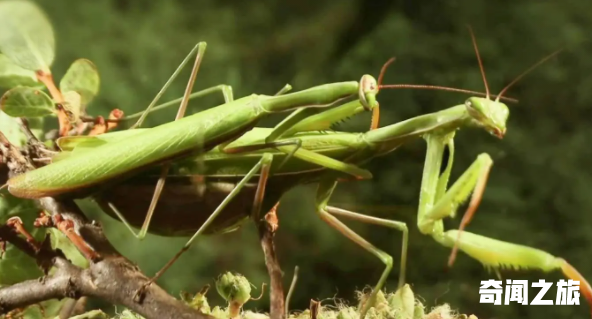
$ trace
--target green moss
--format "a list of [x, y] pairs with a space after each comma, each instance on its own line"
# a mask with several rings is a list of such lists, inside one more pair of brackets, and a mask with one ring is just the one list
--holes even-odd
[[[467, 316], [454, 310], [447, 304], [437, 305], [426, 313], [426, 307], [416, 296], [408, 285], [404, 285], [400, 290], [388, 293], [382, 291], [377, 294], [377, 302], [369, 310], [365, 319], [478, 319], [473, 315]], [[231, 315], [231, 311], [238, 311], [232, 307], [232, 300], [244, 301], [243, 305], [250, 300], [250, 284], [244, 276], [237, 274], [226, 273], [219, 278], [216, 283], [217, 289], [220, 295], [231, 301], [227, 307], [216, 305], [211, 309], [206, 296], [209, 286], [194, 295], [183, 293], [181, 298], [187, 305], [202, 312], [221, 319], [237, 318], [250, 319], [269, 319], [268, 313], [242, 309], [242, 306], [237, 313]], [[343, 303], [334, 301], [333, 304], [328, 303], [321, 305], [316, 318], [321, 319], [359, 319], [359, 309], [369, 294], [369, 290], [365, 292], [358, 292], [359, 303], [356, 307]], [[310, 309], [289, 313], [289, 319], [306, 319], [311, 318]], [[124, 310], [112, 319], [142, 319], [144, 318], [128, 310]], [[95, 318], [82, 316], [79, 318]], [[249, 289], [245, 289], [248, 285]]]

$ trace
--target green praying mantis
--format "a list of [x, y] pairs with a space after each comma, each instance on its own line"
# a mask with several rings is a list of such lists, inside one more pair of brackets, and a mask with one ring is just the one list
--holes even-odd
[[[302, 111], [308, 108], [321, 108], [337, 105], [357, 96], [366, 111], [379, 107], [375, 97], [381, 87], [371, 75], [364, 75], [360, 82], [351, 81], [322, 85], [298, 92], [274, 96], [258, 95], [254, 94], [237, 100], [233, 100], [231, 87], [225, 86], [216, 87], [223, 92], [226, 103], [190, 116], [183, 118], [197, 72], [207, 45], [201, 41], [191, 52], [163, 87], [143, 115], [133, 127], [139, 126], [170, 84], [193, 55], [196, 54], [196, 60], [175, 122], [164, 124], [129, 137], [116, 143], [111, 143], [76, 156], [34, 170], [10, 179], [7, 184], [9, 192], [17, 197], [33, 199], [48, 196], [58, 196], [82, 193], [97, 185], [131, 176], [145, 168], [209, 150], [215, 146], [222, 145], [225, 152], [233, 152], [223, 147], [255, 126], [260, 119], [270, 114], [297, 109]], [[275, 142], [279, 135], [292, 127], [288, 121], [277, 127], [259, 148], [274, 146], [289, 153], [295, 157], [315, 159], [320, 155], [299, 150], [297, 146], [285, 148], [285, 145], [297, 144], [297, 141]], [[369, 177], [369, 172], [347, 164], [338, 163], [333, 169], [346, 171], [361, 178]], [[156, 187], [153, 207], [158, 200], [159, 194], [164, 184], [164, 177]], [[309, 113], [299, 112], [292, 120]], [[207, 89], [203, 91], [210, 93], [217, 90]], [[167, 168], [162, 172], [165, 177]], [[147, 216], [151, 216], [152, 207]]]
[[[523, 73], [501, 91], [496, 100], [490, 100], [482, 64], [475, 44], [476, 51], [487, 92], [485, 98], [471, 97], [462, 104], [441, 111], [412, 118], [402, 122], [360, 133], [332, 132], [312, 132], [364, 109], [361, 100], [355, 100], [326, 111], [300, 118], [292, 122], [293, 126], [277, 137], [277, 142], [299, 139], [299, 149], [346, 164], [360, 166], [376, 157], [388, 154], [406, 143], [422, 137], [427, 143], [427, 151], [421, 186], [418, 216], [418, 228], [443, 246], [453, 248], [449, 262], [451, 266], [458, 249], [491, 268], [510, 267], [541, 270], [547, 272], [559, 269], [569, 278], [580, 281], [581, 291], [592, 305], [592, 289], [586, 280], [566, 261], [541, 250], [500, 241], [463, 231], [473, 216], [480, 201], [493, 162], [488, 154], [482, 153], [449, 189], [448, 184], [454, 156], [454, 137], [458, 129], [465, 127], [478, 127], [501, 139], [505, 134], [509, 108], [499, 101], [505, 91], [535, 66]], [[382, 288], [393, 266], [393, 258], [358, 235], [336, 218], [340, 217], [393, 228], [403, 233], [399, 285], [404, 283], [407, 254], [408, 232], [406, 224], [396, 221], [377, 218], [331, 206], [327, 203], [340, 180], [350, 180], [352, 173], [331, 169], [324, 160], [317, 161], [295, 157], [290, 158], [290, 153], [272, 148], [258, 149], [272, 133], [273, 129], [255, 128], [225, 146], [235, 151], [230, 154], [221, 148], [215, 148], [201, 156], [178, 161], [173, 164], [149, 230], [162, 235], [177, 236], [193, 235], [181, 251], [185, 251], [200, 234], [228, 232], [238, 228], [243, 220], [274, 208], [284, 193], [297, 185], [317, 182], [316, 208], [320, 217], [331, 226], [380, 259], [385, 265], [385, 269], [360, 313], [363, 318], [378, 291]], [[154, 186], [161, 177], [157, 167], [96, 192], [94, 198], [107, 213], [122, 220], [129, 228], [146, 225], [146, 209], [151, 205]], [[143, 133], [137, 130], [106, 134], [92, 138], [82, 137], [64, 138], [59, 142], [66, 158], [81, 153]], [[472, 195], [469, 206], [458, 230], [444, 231], [443, 218], [454, 216], [459, 205]], [[449, 160], [440, 174], [445, 150], [449, 151]], [[205, 191], [198, 187], [205, 177]], [[284, 123], [296, 117], [289, 117]]]
[[[18, 198], [33, 199], [44, 197], [85, 197], [100, 185], [113, 185], [155, 165], [164, 164], [159, 181], [156, 185], [145, 223], [138, 237], [144, 237], [163, 188], [171, 161], [207, 151], [217, 146], [227, 153], [241, 151], [227, 148], [228, 144], [255, 126], [260, 119], [270, 114], [297, 109], [295, 113], [270, 133], [261, 144], [250, 149], [274, 147], [295, 157], [314, 162], [323, 161], [328, 168], [353, 174], [357, 178], [368, 178], [372, 175], [366, 170], [300, 148], [297, 141], [275, 141], [285, 132], [294, 130], [293, 124], [317, 111], [313, 110], [339, 105], [351, 99], [358, 99], [363, 110], [376, 110], [379, 106], [376, 97], [381, 86], [371, 75], [364, 75], [360, 82], [351, 81], [322, 85], [298, 92], [273, 96], [251, 95], [234, 101], [231, 88], [225, 85], [200, 91], [198, 95], [222, 91], [226, 103], [211, 109], [183, 118], [197, 73], [205, 52], [206, 44], [202, 42], [196, 45], [166, 83], [133, 128], [138, 127], [182, 69], [195, 53], [195, 63], [175, 121], [131, 135], [115, 143], [110, 143], [41, 167], [10, 179], [6, 184], [10, 193]], [[259, 170], [265, 168], [270, 159], [267, 155], [254, 165], [250, 174], [245, 177], [245, 182]]]
[[[9, 192], [18, 197], [31, 198], [95, 191], [99, 187], [108, 187], [109, 191], [98, 192], [97, 199], [107, 211], [134, 226], [142, 225], [140, 235], [145, 234], [153, 216], [158, 227], [150, 230], [164, 234], [186, 234], [196, 231], [182, 251], [186, 249], [196, 237], [206, 231], [217, 232], [232, 230], [243, 218], [272, 208], [286, 191], [298, 184], [318, 182], [317, 210], [323, 220], [376, 256], [387, 266], [361, 313], [363, 317], [391, 271], [393, 259], [342, 224], [335, 216], [396, 228], [403, 232], [400, 284], [404, 283], [404, 271], [408, 238], [405, 223], [375, 218], [330, 206], [328, 202], [339, 180], [372, 177], [368, 172], [357, 167], [376, 157], [387, 154], [409, 141], [422, 137], [427, 141], [428, 147], [421, 188], [418, 226], [422, 233], [430, 235], [442, 245], [453, 248], [452, 261], [457, 247], [483, 264], [494, 267], [509, 266], [540, 269], [546, 271], [560, 269], [570, 278], [581, 281], [584, 295], [591, 301], [592, 290], [582, 276], [565, 261], [540, 250], [499, 241], [466, 232], [459, 235], [474, 213], [483, 192], [492, 159], [483, 153], [447, 191], [454, 150], [453, 138], [457, 129], [467, 126], [478, 126], [501, 139], [505, 133], [505, 126], [509, 113], [507, 106], [497, 99], [492, 102], [488, 91], [485, 98], [471, 97], [463, 104], [439, 112], [419, 116], [400, 123], [358, 134], [341, 132], [322, 134], [312, 132], [353, 113], [378, 106], [375, 96], [380, 85], [370, 77], [366, 91], [363, 79], [360, 84], [348, 82], [348, 88], [321, 101], [333, 105], [345, 97], [358, 94], [358, 99], [319, 114], [313, 109], [300, 109], [273, 129], [252, 128], [260, 117], [254, 116], [246, 123], [235, 123], [238, 127], [229, 128], [230, 132], [222, 132], [212, 124], [221, 125], [238, 111], [229, 106], [248, 108], [252, 117], [255, 108], [263, 105], [261, 114], [319, 103], [319, 97], [305, 95], [318, 88], [323, 95], [337, 88], [320, 87], [275, 97], [253, 98], [243, 104], [229, 101], [208, 114], [201, 113], [156, 128], [109, 134], [69, 145], [74, 139], [65, 139], [61, 146], [72, 153], [44, 167], [16, 177], [8, 181]], [[174, 164], [171, 168], [181, 173], [166, 177], [171, 187], [164, 187], [163, 174], [137, 171], [195, 153], [201, 143], [199, 151], [212, 150], [197, 159], [205, 163], [206, 190], [204, 194], [195, 191], [201, 176], [187, 175], [195, 163], [192, 159]], [[473, 196], [459, 230], [444, 231], [442, 219], [454, 216], [457, 207], [469, 197], [472, 192]], [[135, 196], [132, 204], [122, 194], [152, 194], [156, 182], [158, 194], [165, 190], [156, 211], [154, 194], [149, 201], [140, 201], [147, 196]], [[172, 138], [163, 139], [162, 134], [178, 136], [197, 127], [208, 133], [192, 135], [181, 143]], [[126, 154], [126, 168], [109, 168], [110, 161]], [[439, 175], [443, 152], [448, 148], [450, 159], [443, 173]], [[71, 170], [78, 166], [89, 166], [87, 175]], [[134, 144], [144, 140], [158, 139], [147, 146]], [[189, 85], [180, 108], [186, 107]], [[164, 151], [165, 155], [155, 158], [155, 150]], [[193, 213], [196, 204], [205, 211]], [[65, 181], [60, 178], [67, 175], [74, 176]], [[134, 160], [131, 153], [143, 155]], [[501, 91], [500, 97], [514, 82]]]

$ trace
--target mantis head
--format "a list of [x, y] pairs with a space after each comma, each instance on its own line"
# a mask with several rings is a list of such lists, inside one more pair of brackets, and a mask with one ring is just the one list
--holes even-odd
[[387, 69], [390, 64], [395, 61], [395, 57], [391, 57], [382, 67], [377, 81], [372, 75], [363, 75], [360, 81], [359, 90], [359, 99], [362, 105], [366, 111], [372, 111], [372, 118], [371, 123], [370, 130], [374, 130], [378, 128], [379, 124], [379, 119], [380, 115], [379, 104], [377, 100], [376, 101], [376, 96], [381, 88], [388, 88], [389, 86], [382, 85], [383, 78], [385, 73]]
[[506, 132], [506, 123], [509, 116], [509, 108], [503, 103], [496, 100], [494, 101], [487, 98], [477, 97], [471, 97], [464, 102], [468, 112], [476, 124], [482, 127], [491, 134], [501, 139], [503, 138]]
[[506, 132], [506, 123], [509, 116], [509, 110], [506, 104], [499, 102], [505, 92], [523, 77], [550, 58], [558, 54], [561, 50], [556, 51], [540, 60], [513, 80], [504, 88], [500, 91], [495, 100], [490, 100], [490, 94], [482, 61], [479, 52], [474, 34], [470, 26], [468, 26], [472, 41], [479, 65], [486, 91], [486, 98], [478, 97], [471, 97], [465, 101], [465, 105], [469, 114], [477, 124], [493, 135], [499, 138], [503, 138]]
[[379, 86], [376, 79], [373, 76], [365, 74], [367, 75], [363, 75], [360, 81], [358, 95], [359, 93], [359, 98], [362, 105], [367, 111], [371, 111], [379, 106], [376, 97], [379, 91]]

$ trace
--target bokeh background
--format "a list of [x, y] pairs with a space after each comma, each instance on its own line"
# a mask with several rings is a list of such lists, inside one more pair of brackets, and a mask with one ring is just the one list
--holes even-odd
[[[543, 65], [509, 91], [521, 103], [512, 105], [506, 138], [500, 141], [478, 130], [466, 129], [458, 131], [453, 179], [459, 176], [481, 152], [488, 152], [495, 162], [481, 207], [468, 229], [473, 232], [545, 250], [566, 259], [592, 281], [591, 253], [592, 241], [592, 171], [590, 167], [592, 130], [592, 83], [591, 2], [582, 0], [545, 1], [529, 0], [472, 1], [348, 0], [335, 1], [301, 0], [231, 1], [209, 0], [195, 1], [179, 0], [157, 1], [111, 0], [78, 2], [39, 0], [55, 27], [58, 55], [52, 71], [59, 79], [74, 60], [83, 57], [95, 62], [101, 76], [101, 92], [89, 107], [91, 113], [105, 115], [115, 107], [130, 114], [145, 108], [182, 59], [198, 41], [207, 41], [208, 49], [195, 85], [197, 89], [224, 83], [233, 86], [236, 97], [253, 93], [272, 94], [288, 82], [297, 90], [328, 82], [355, 80], [368, 73], [377, 76], [382, 64], [393, 55], [398, 58], [384, 79], [388, 83], [436, 84], [485, 91], [466, 25], [474, 27], [491, 91], [497, 92], [530, 65], [556, 49], [566, 49], [558, 57]], [[331, 204], [376, 216], [404, 221], [411, 228], [407, 281], [428, 306], [448, 302], [453, 308], [485, 318], [588, 318], [589, 308], [582, 297], [581, 306], [496, 306], [479, 304], [479, 281], [495, 278], [495, 274], [462, 253], [452, 269], [446, 267], [449, 250], [419, 233], [415, 225], [420, 182], [425, 153], [425, 144], [421, 139], [367, 165], [374, 175], [374, 180], [339, 185]], [[300, 267], [300, 277], [291, 305], [294, 310], [307, 308], [310, 299], [342, 298], [354, 303], [356, 291], [376, 282], [383, 268], [381, 262], [322, 222], [314, 213], [314, 185], [294, 189], [284, 197], [279, 210], [280, 226], [276, 242], [287, 288], [295, 265]], [[268, 280], [254, 225], [248, 223], [239, 231], [225, 235], [201, 238], [159, 282], [174, 295], [181, 290], [195, 292], [227, 269], [244, 274], [257, 286]], [[83, 209], [93, 218], [102, 222], [116, 247], [149, 274], [155, 273], [188, 238], [150, 237], [138, 242], [121, 224], [102, 214], [94, 204], [82, 201]], [[393, 90], [380, 93], [383, 125], [462, 103], [467, 96], [455, 93], [411, 90]], [[390, 229], [349, 223], [359, 233], [398, 259], [402, 234]], [[501, 271], [502, 279], [559, 280], [561, 273]], [[341, 130], [364, 131], [369, 126], [369, 115], [363, 114], [340, 125]], [[166, 101], [181, 96], [190, 70], [186, 70], [164, 97]], [[219, 104], [222, 97], [215, 96], [190, 103], [191, 113]], [[149, 116], [149, 127], [173, 119], [176, 109]], [[399, 268], [396, 261], [386, 289], [396, 289]], [[268, 310], [267, 297], [250, 307]], [[261, 124], [268, 127], [278, 122], [282, 117], [275, 117]], [[445, 221], [448, 228], [457, 228], [459, 219]], [[554, 299], [556, 291], [553, 287], [545, 299]], [[94, 301], [93, 306], [114, 307]], [[530, 290], [529, 301], [538, 290]]]

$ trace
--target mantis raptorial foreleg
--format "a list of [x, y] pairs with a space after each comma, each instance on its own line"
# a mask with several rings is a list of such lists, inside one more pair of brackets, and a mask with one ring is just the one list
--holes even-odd
[[[588, 300], [592, 300], [591, 289], [589, 285], [582, 275], [563, 259], [552, 255], [544, 251], [530, 247], [501, 241], [463, 231], [475, 212], [484, 191], [488, 174], [493, 162], [488, 154], [484, 153], [480, 154], [474, 162], [447, 191], [446, 187], [452, 165], [454, 150], [452, 139], [455, 132], [444, 135], [432, 134], [425, 137], [428, 147], [421, 187], [420, 202], [418, 216], [418, 226], [421, 232], [431, 236], [442, 245], [453, 249], [449, 261], [450, 267], [454, 261], [457, 248], [488, 267], [496, 268], [505, 267], [531, 269], [537, 269], [547, 272], [560, 269], [567, 278], [580, 282], [582, 292]], [[454, 215], [459, 205], [468, 199], [472, 192], [473, 194], [466, 213], [463, 217], [459, 230], [444, 231], [442, 219]], [[448, 165], [443, 173], [439, 174], [444, 151], [447, 146], [449, 151]]]
[[[493, 163], [489, 155], [485, 153], [480, 154], [470, 167], [460, 177], [449, 190], [446, 190], [453, 162], [454, 150], [453, 138], [455, 133], [453, 132], [445, 135], [431, 134], [425, 137], [428, 147], [422, 183], [422, 187], [418, 217], [418, 226], [422, 233], [437, 236], [443, 231], [442, 219], [454, 216], [458, 206], [464, 202], [472, 192], [473, 196], [462, 224], [461, 229], [469, 222], [477, 207], [484, 191], [489, 171]], [[444, 150], [447, 146], [449, 152], [448, 163], [443, 173], [438, 176]]]
[[397, 229], [403, 233], [399, 280], [399, 288], [404, 284], [405, 270], [408, 242], [408, 229], [406, 224], [402, 222], [373, 217], [358, 213], [349, 211], [335, 207], [328, 206], [328, 202], [338, 182], [333, 178], [325, 178], [319, 184], [316, 200], [316, 208], [320, 218], [332, 227], [354, 242], [380, 259], [386, 266], [380, 278], [360, 311], [360, 318], [364, 318], [367, 311], [374, 303], [377, 293], [381, 290], [385, 283], [387, 278], [391, 271], [393, 263], [393, 259], [390, 255], [376, 247], [348, 227], [334, 216], [338, 216], [351, 219], [370, 224], [373, 224]]

